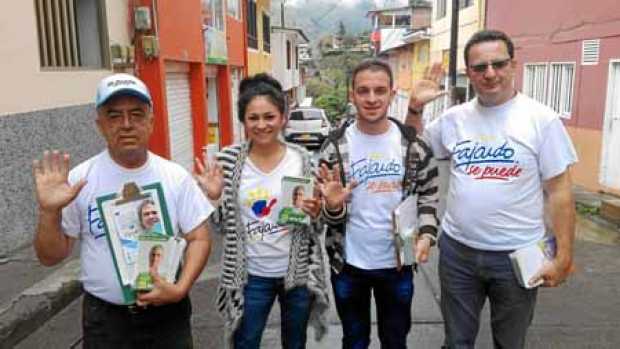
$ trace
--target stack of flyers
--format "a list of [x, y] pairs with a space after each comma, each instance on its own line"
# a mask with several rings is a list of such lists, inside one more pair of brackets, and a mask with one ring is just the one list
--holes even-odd
[[135, 290], [151, 290], [153, 287], [153, 280], [152, 275], [157, 274], [170, 283], [174, 283], [176, 274], [179, 268], [186, 243], [185, 239], [158, 234], [144, 234], [139, 237], [138, 259], [137, 263], [135, 283], [132, 285]]
[[541, 270], [545, 262], [551, 261], [554, 259], [556, 252], [556, 241], [554, 236], [546, 236], [534, 244], [525, 247], [512, 252], [509, 256], [519, 283], [525, 288], [534, 288], [541, 285], [543, 281], [540, 279], [538, 283], [530, 284], [529, 281], [533, 276]]
[[135, 300], [135, 290], [149, 290], [153, 288], [153, 274], [157, 274], [170, 283], [174, 283], [180, 266], [186, 244], [185, 240], [176, 236], [168, 212], [165, 197], [160, 183], [147, 184], [141, 187], [132, 182], [124, 185], [120, 192], [106, 195], [97, 198], [98, 211], [103, 221], [105, 231], [125, 303], [131, 305]]

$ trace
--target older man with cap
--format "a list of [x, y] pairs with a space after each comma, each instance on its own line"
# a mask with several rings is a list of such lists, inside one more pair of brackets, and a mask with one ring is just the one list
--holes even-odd
[[[45, 151], [42, 160], [34, 160], [33, 169], [39, 211], [34, 246], [41, 264], [51, 266], [59, 263], [69, 256], [76, 240], [80, 239], [81, 251], [82, 280], [84, 289], [83, 316], [84, 348], [192, 348], [192, 339], [190, 322], [191, 308], [188, 293], [206, 263], [210, 251], [209, 232], [205, 222], [213, 210], [190, 174], [180, 166], [148, 151], [147, 144], [153, 129], [152, 100], [145, 84], [135, 77], [127, 74], [116, 74], [103, 79], [98, 86], [96, 102], [97, 115], [96, 124], [107, 144], [108, 148], [69, 171], [69, 155], [54, 151]], [[172, 226], [188, 241], [184, 264], [178, 281], [172, 285], [154, 274], [155, 287], [152, 291], [138, 295], [137, 304], [124, 304], [122, 293], [96, 204], [96, 197], [117, 192], [127, 182], [134, 182], [140, 186], [161, 183]]]

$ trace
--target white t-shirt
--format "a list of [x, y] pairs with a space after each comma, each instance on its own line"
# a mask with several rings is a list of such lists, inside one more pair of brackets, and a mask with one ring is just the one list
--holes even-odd
[[106, 150], [77, 166], [69, 173], [69, 183], [74, 184], [84, 177], [87, 183], [75, 200], [62, 210], [62, 229], [65, 234], [74, 238], [81, 238], [81, 277], [85, 291], [110, 303], [123, 304], [122, 293], [103, 225], [97, 207], [96, 198], [101, 196], [119, 192], [125, 183], [134, 182], [140, 186], [161, 182], [171, 223], [175, 233], [179, 232], [186, 235], [207, 219], [214, 210], [190, 174], [179, 165], [149, 152], [147, 161], [142, 167], [135, 169], [127, 169], [114, 162]]
[[450, 158], [450, 181], [446, 212], [442, 221], [442, 229], [450, 236], [468, 246], [484, 250], [508, 250], [517, 249], [531, 244], [542, 237], [545, 231], [543, 219], [543, 182], [566, 171], [569, 166], [578, 160], [570, 139], [558, 115], [551, 109], [519, 93], [513, 98], [500, 106], [488, 107], [481, 106], [476, 99], [450, 109], [442, 116], [429, 125], [425, 133], [437, 158]]
[[396, 267], [395, 250], [393, 238], [392, 213], [401, 201], [402, 197], [402, 183], [404, 175], [403, 157], [401, 145], [401, 134], [397, 126], [390, 122], [390, 127], [387, 132], [379, 135], [370, 135], [362, 133], [358, 128], [356, 123], [349, 126], [344, 133], [350, 149], [349, 158], [350, 162], [347, 171], [347, 181], [355, 180], [359, 184], [353, 189], [346, 228], [345, 253], [347, 263], [359, 268], [369, 270]]
[[283, 277], [287, 274], [291, 240], [288, 228], [277, 224], [278, 217], [282, 201], [281, 195], [282, 177], [287, 176], [302, 176], [302, 159], [300, 154], [294, 150], [287, 148], [285, 155], [278, 165], [270, 173], [265, 173], [256, 167], [249, 158], [244, 165], [241, 176], [239, 196], [242, 222], [246, 228], [247, 239], [246, 248], [246, 253], [248, 264], [248, 273], [259, 276], [268, 277]]

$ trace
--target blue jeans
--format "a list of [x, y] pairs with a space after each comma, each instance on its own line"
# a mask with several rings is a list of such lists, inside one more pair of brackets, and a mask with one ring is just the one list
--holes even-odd
[[347, 349], [363, 349], [368, 348], [370, 341], [371, 322], [370, 317], [370, 306], [371, 290], [374, 294], [378, 323], [378, 333], [382, 349], [406, 348], [406, 338], [411, 326], [411, 308], [414, 291], [412, 266], [403, 267], [399, 272], [395, 268], [371, 270], [364, 270], [346, 264], [339, 274], [332, 273], [331, 278], [337, 311], [343, 327], [343, 333], [342, 348]]
[[306, 348], [306, 332], [310, 311], [311, 297], [307, 287], [298, 287], [285, 292], [283, 278], [271, 278], [252, 275], [248, 275], [248, 281], [244, 290], [244, 313], [239, 326], [234, 335], [234, 349], [256, 349], [260, 348], [261, 339], [270, 311], [277, 295], [281, 311], [281, 335], [282, 347], [288, 349]]
[[495, 348], [524, 348], [527, 330], [533, 318], [537, 293], [537, 289], [525, 289], [519, 285], [508, 256], [511, 251], [482, 251], [464, 245], [443, 233], [439, 242], [440, 255], [439, 260], [439, 273], [441, 285], [441, 307], [445, 323], [446, 347], [451, 348], [474, 348], [479, 326], [480, 314], [487, 296], [490, 302], [492, 334]]

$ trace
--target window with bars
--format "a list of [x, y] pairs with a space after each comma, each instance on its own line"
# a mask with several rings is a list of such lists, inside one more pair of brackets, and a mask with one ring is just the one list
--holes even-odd
[[40, 61], [41, 68], [103, 68], [109, 66], [109, 59], [107, 47], [107, 33], [104, 0], [34, 0], [36, 14]]
[[572, 110], [572, 102], [575, 68], [575, 63], [551, 63], [550, 67], [548, 85], [549, 90], [548, 95], [547, 105], [553, 109], [563, 117], [570, 118]]
[[541, 103], [545, 104], [547, 85], [546, 87], [547, 69], [547, 64], [543, 63], [536, 63], [532, 64], [524, 64], [523, 91], [523, 93], [528, 96]]
[[271, 35], [270, 27], [271, 29], [270, 22], [270, 18], [267, 14], [263, 13], [262, 16], [262, 26], [263, 46], [263, 50], [266, 52], [270, 52], [270, 33]]
[[257, 17], [256, 2], [252, 0], [247, 0], [247, 30], [248, 46], [249, 48], [258, 49], [257, 21]]
[[447, 6], [447, 0], [437, 0], [437, 13], [436, 18], [439, 19], [443, 18], [446, 16]]

